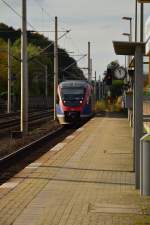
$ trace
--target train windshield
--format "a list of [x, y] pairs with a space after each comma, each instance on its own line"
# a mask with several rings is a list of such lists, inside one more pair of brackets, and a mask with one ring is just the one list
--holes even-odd
[[84, 88], [62, 88], [61, 92], [62, 96], [62, 99], [65, 100], [75, 100], [79, 101], [77, 100], [82, 100], [84, 96], [85, 91]]

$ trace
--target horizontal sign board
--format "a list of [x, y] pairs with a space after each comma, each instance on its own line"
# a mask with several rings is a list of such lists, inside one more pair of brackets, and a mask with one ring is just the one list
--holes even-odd
[[150, 3], [150, 0], [138, 0], [139, 3]]

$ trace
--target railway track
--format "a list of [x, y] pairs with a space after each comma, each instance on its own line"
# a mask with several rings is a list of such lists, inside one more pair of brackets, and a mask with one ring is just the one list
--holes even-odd
[[14, 112], [10, 113], [6, 113], [0, 114], [0, 119], [8, 118], [14, 116], [19, 116], [20, 112]]
[[[14, 127], [19, 126], [20, 122], [20, 114], [18, 111], [17, 113], [13, 113], [9, 114], [0, 115], [0, 131], [3, 131], [5, 129], [10, 129]], [[33, 124], [32, 123], [37, 121], [38, 120], [44, 120], [51, 117], [52, 119], [52, 112], [51, 112], [47, 110], [46, 111], [32, 112], [29, 113], [29, 125]]]
[[61, 127], [54, 131], [49, 133], [48, 134], [33, 142], [25, 146], [6, 156], [0, 159], [0, 184], [1, 184], [25, 167], [30, 163], [35, 161], [37, 159], [42, 155], [48, 151], [54, 146], [58, 143], [60, 142], [69, 135], [73, 133], [75, 130], [83, 125], [83, 122], [79, 124], [69, 128], [69, 130], [67, 126]]
[[59, 135], [67, 129], [63, 127], [62, 127], [53, 132], [50, 132], [50, 133], [27, 145], [6, 156], [0, 159], [0, 168], [5, 167], [7, 163], [8, 164], [9, 164], [14, 161], [15, 161], [21, 157], [23, 157], [30, 153], [31, 151], [33, 152], [35, 148], [38, 148], [49, 141], [50, 140], [52, 139], [50, 138], [54, 138], [58, 135]]

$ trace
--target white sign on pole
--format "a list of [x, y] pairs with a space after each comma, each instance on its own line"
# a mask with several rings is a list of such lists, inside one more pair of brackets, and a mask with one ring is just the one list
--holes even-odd
[[145, 31], [146, 45], [146, 54], [147, 56], [150, 52], [150, 17], [148, 17], [148, 19], [146, 21], [145, 27]]

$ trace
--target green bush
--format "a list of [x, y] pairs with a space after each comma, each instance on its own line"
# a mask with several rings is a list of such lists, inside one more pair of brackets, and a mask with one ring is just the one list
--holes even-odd
[[95, 110], [97, 113], [100, 112], [104, 111], [113, 112], [120, 112], [122, 109], [122, 99], [123, 98], [119, 97], [113, 102], [109, 102], [106, 100], [97, 101], [96, 103]]
[[96, 103], [95, 110], [96, 112], [105, 111], [106, 109], [106, 101], [104, 100], [100, 100], [102, 101], [97, 101]]

